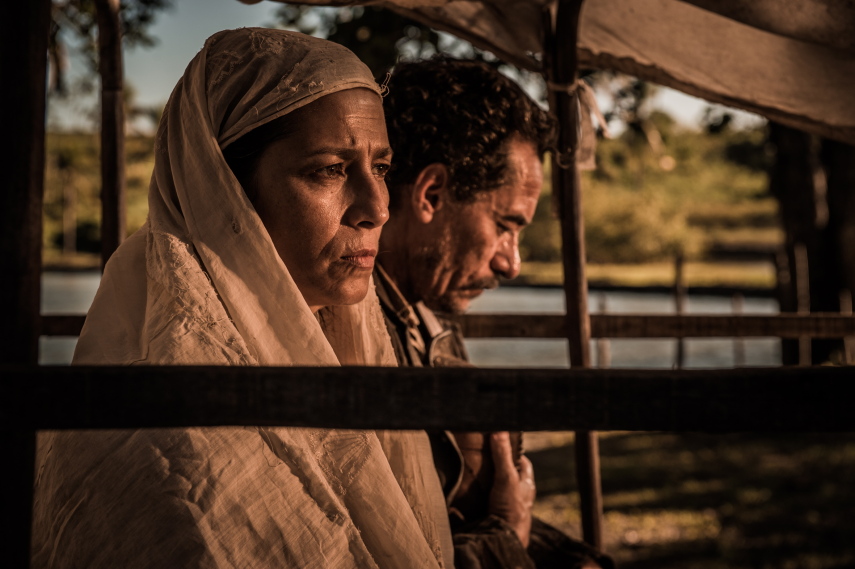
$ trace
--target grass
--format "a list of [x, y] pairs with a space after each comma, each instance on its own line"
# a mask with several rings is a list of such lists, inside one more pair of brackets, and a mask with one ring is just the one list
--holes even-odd
[[[600, 442], [604, 509], [604, 545], [623, 569], [670, 568], [806, 568], [829, 569], [855, 566], [855, 489], [850, 481], [855, 466], [855, 434], [734, 434], [602, 433]], [[534, 463], [538, 489], [535, 514], [578, 538], [580, 525], [573, 467], [572, 434], [566, 433], [526, 433], [527, 454]]]
[[[775, 270], [772, 263], [752, 263], [691, 261], [685, 264], [684, 273], [687, 286], [725, 286], [770, 288], [775, 285]], [[586, 268], [588, 279], [591, 284], [604, 283], [621, 286], [672, 286], [674, 282], [674, 262], [652, 262], [640, 264], [588, 264]], [[520, 282], [528, 284], [561, 286], [564, 271], [560, 263], [527, 262], [522, 264]]]

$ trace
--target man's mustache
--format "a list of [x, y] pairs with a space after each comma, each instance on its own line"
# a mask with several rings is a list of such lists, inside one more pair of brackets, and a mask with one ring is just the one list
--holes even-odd
[[499, 285], [499, 279], [496, 277], [486, 277], [482, 279], [469, 284], [461, 288], [461, 290], [470, 290], [493, 289], [497, 288]]

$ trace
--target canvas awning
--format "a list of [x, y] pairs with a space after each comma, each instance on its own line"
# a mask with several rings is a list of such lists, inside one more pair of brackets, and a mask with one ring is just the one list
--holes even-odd
[[[855, 3], [833, 0], [712, 0], [585, 0], [578, 44], [582, 67], [617, 70], [715, 102], [754, 112], [789, 126], [855, 144]], [[542, 0], [387, 0], [370, 2], [323, 0], [304, 0], [295, 3], [339, 6], [365, 4], [385, 7], [441, 30], [447, 31], [528, 70], [540, 70], [544, 19], [541, 12], [550, 2]]]

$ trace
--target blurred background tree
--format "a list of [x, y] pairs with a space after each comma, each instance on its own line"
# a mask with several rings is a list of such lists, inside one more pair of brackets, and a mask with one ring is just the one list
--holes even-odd
[[[88, 72], [85, 76], [89, 82], [86, 86], [91, 87], [97, 77], [97, 29], [95, 0], [53, 0], [52, 5], [48, 53], [50, 65], [50, 92], [64, 96], [68, 91], [66, 72], [71, 51], [75, 50], [88, 65]], [[150, 30], [159, 12], [172, 7], [174, 0], [122, 0], [120, 10], [120, 17], [122, 22], [123, 44], [125, 48], [144, 47], [153, 47], [156, 43], [156, 38], [150, 34]]]
[[[86, 265], [96, 258], [100, 248], [100, 181], [97, 136], [90, 132], [57, 133], [49, 131], [47, 143], [46, 185], [44, 215], [45, 260], [50, 263], [63, 259], [65, 263]], [[59, 101], [73, 107], [76, 115], [84, 117], [97, 129], [100, 113], [80, 102], [94, 91], [98, 81], [97, 43], [98, 35], [95, 0], [53, 0], [48, 52], [49, 64], [49, 95], [53, 103]], [[145, 196], [153, 162], [150, 139], [137, 137], [126, 144], [129, 229], [136, 229], [144, 220], [146, 213]], [[152, 47], [157, 43], [150, 29], [159, 13], [173, 6], [173, 0], [123, 0], [120, 7], [125, 48]], [[126, 117], [130, 125], [140, 118], [150, 120], [155, 127], [162, 111], [161, 106], [146, 107], [136, 104], [136, 90], [126, 81], [124, 92]], [[83, 68], [74, 82], [68, 80], [71, 60]], [[127, 131], [132, 136], [138, 134], [132, 127]]]
[[439, 33], [425, 25], [385, 9], [374, 7], [321, 8], [286, 4], [276, 11], [278, 23], [287, 28], [328, 39], [348, 47], [370, 68], [375, 77], [381, 77], [393, 67], [400, 55], [406, 54], [414, 58], [425, 58], [439, 52]]
[[[97, 56], [97, 23], [94, 0], [53, 0], [48, 52], [49, 64], [48, 94], [53, 101], [77, 106], [75, 113], [97, 127], [101, 113], [95, 108], [80, 107], [80, 100], [94, 93], [99, 80]], [[132, 49], [137, 47], [150, 48], [157, 45], [157, 38], [152, 35], [151, 29], [160, 13], [173, 7], [173, 0], [122, 0], [120, 7], [124, 49]], [[136, 104], [136, 92], [131, 82], [125, 81], [125, 115], [129, 126], [142, 119], [156, 128], [162, 109], [160, 105], [145, 107]], [[72, 59], [82, 64], [82, 69], [76, 75], [74, 81], [70, 80], [69, 68]]]

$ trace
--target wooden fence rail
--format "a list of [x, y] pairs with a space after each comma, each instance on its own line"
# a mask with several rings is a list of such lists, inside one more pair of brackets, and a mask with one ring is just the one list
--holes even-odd
[[653, 430], [718, 432], [731, 431], [854, 431], [855, 368], [816, 367], [719, 370], [631, 370], [358, 368], [161, 367], [0, 367], [5, 396], [0, 401], [0, 430], [140, 428], [229, 425], [282, 425], [318, 427], [481, 430]]
[[[833, 313], [815, 313], [807, 315], [785, 314], [762, 316], [728, 315], [652, 315], [630, 314], [591, 314], [591, 336], [595, 338], [626, 338], [745, 337], [769, 337], [792, 338], [796, 337], [835, 338], [855, 335], [855, 317]], [[470, 314], [460, 318], [464, 335], [469, 338], [486, 338], [494, 337], [564, 338], [563, 315], [507, 314]]]
[[[766, 316], [723, 315], [681, 315], [591, 314], [592, 338], [637, 338], [724, 337], [837, 338], [855, 335], [855, 316], [832, 313], [816, 313], [804, 315], [786, 313]], [[465, 336], [469, 338], [565, 338], [563, 314], [468, 314], [459, 318]], [[85, 315], [42, 315], [41, 334], [47, 336], [79, 336]]]

